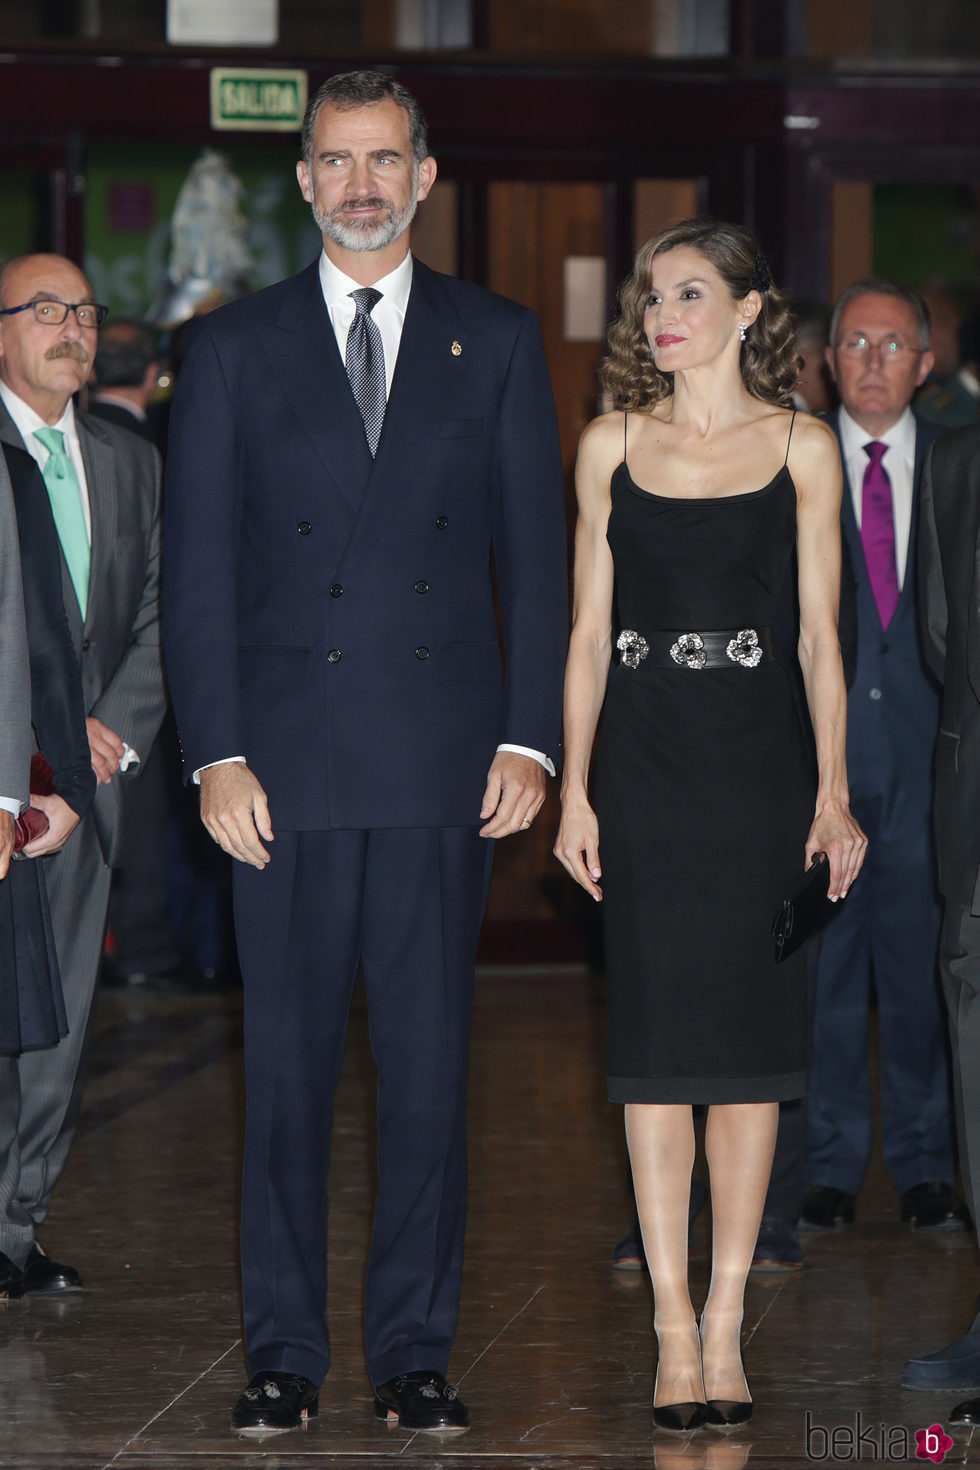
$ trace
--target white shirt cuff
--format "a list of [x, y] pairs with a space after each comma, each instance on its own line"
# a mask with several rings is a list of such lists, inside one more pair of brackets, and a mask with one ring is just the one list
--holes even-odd
[[213, 762], [194, 771], [192, 777], [193, 784], [199, 785], [202, 771], [224, 764], [233, 763], [245, 763], [245, 756], [233, 756]]
[[16, 798], [0, 796], [0, 809], [8, 812], [15, 817], [19, 816], [23, 804]]
[[556, 776], [556, 770], [553, 761], [544, 753], [535, 749], [514, 744], [504, 743], [497, 746], [497, 752], [507, 752], [519, 754], [529, 757], [541, 764], [550, 776]]
[[[534, 749], [514, 744], [505, 743], [497, 747], [498, 752], [509, 752], [527, 756], [535, 760], [542, 765], [549, 775], [554, 776], [556, 772], [553, 761], [544, 753]], [[234, 756], [213, 762], [194, 771], [192, 777], [193, 784], [199, 785], [202, 771], [219, 765], [231, 763], [245, 763], [245, 756]]]

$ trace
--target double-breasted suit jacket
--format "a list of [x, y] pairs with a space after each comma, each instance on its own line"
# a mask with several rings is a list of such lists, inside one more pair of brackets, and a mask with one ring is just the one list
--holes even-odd
[[[496, 745], [513, 742], [556, 757], [566, 613], [562, 488], [553, 402], [535, 318], [524, 308], [414, 263], [412, 286], [381, 440], [373, 462], [323, 299], [316, 263], [302, 274], [213, 314], [199, 325], [178, 386], [169, 458], [165, 607], [168, 670], [187, 774], [215, 760], [243, 754], [267, 792], [274, 829], [464, 826], [475, 822]], [[507, 664], [503, 682], [491, 574], [493, 547]]]
[[[275, 841], [266, 870], [235, 864], [236, 929], [244, 983], [247, 1108], [241, 1239], [245, 1330], [250, 1372], [281, 1368], [319, 1382], [327, 1371], [325, 1184], [333, 1103], [358, 959], [363, 965], [378, 1073], [378, 1188], [365, 1294], [365, 1337], [369, 1372], [376, 1385], [412, 1369], [446, 1370], [456, 1325], [465, 1217], [467, 1052], [476, 945], [489, 872], [490, 845], [478, 836], [486, 778], [499, 744], [514, 744], [556, 758], [568, 604], [562, 475], [554, 406], [537, 323], [530, 311], [415, 263], [381, 438], [373, 461], [324, 300], [318, 267], [210, 315], [197, 328], [178, 382], [168, 451], [164, 618], [169, 678], [187, 775], [217, 760], [243, 756], [266, 792]], [[494, 569], [502, 624], [503, 668], [494, 599]]]

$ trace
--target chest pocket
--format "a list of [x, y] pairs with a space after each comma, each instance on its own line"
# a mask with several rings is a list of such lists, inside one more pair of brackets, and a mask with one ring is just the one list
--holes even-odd
[[436, 438], [441, 439], [456, 439], [478, 437], [483, 437], [487, 432], [490, 421], [483, 419], [460, 419], [439, 424], [436, 428]]

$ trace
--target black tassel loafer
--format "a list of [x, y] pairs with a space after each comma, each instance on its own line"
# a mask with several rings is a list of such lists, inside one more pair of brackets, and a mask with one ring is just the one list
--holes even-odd
[[374, 1388], [375, 1416], [408, 1430], [459, 1430], [469, 1427], [469, 1413], [455, 1388], [448, 1384], [441, 1374], [427, 1370], [419, 1370], [398, 1376]]
[[319, 1390], [314, 1383], [300, 1376], [283, 1372], [265, 1371], [255, 1375], [236, 1403], [232, 1418], [232, 1428], [240, 1433], [263, 1433], [284, 1432], [302, 1427], [307, 1420], [317, 1415]]

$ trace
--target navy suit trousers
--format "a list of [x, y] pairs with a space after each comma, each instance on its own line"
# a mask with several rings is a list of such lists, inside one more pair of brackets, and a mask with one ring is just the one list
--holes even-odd
[[881, 1120], [884, 1158], [899, 1195], [925, 1181], [955, 1182], [950, 1085], [945, 1018], [936, 967], [940, 921], [927, 809], [898, 821], [883, 799], [852, 796], [851, 809], [870, 840], [865, 864], [841, 909], [824, 932], [820, 954], [807, 1103], [808, 1152], [805, 1176], [808, 1183], [858, 1193], [869, 1160], [874, 1136], [869, 1071], [869, 1007], [872, 983], [877, 998], [881, 1083]]
[[371, 1045], [378, 1070], [378, 1187], [366, 1284], [365, 1335], [369, 1374], [375, 1385], [414, 1368], [446, 1372], [456, 1326], [465, 1222], [467, 1061], [476, 945], [485, 901], [493, 846], [473, 827], [279, 832], [266, 871], [235, 865], [235, 912], [245, 996], [244, 1040], [247, 1108], [242, 1215], [243, 1304], [249, 1373], [286, 1370], [320, 1383], [331, 1364], [327, 1323], [327, 1180], [333, 1105], [345, 1045], [349, 1006], [359, 962], [363, 964]]

